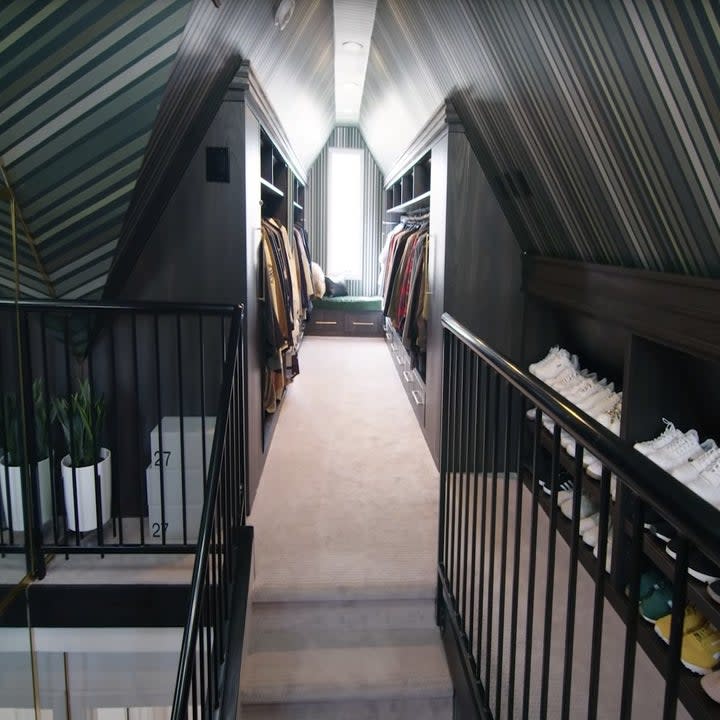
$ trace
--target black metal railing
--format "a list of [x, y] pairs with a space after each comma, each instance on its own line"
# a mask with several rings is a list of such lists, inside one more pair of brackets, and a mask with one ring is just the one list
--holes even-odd
[[[171, 720], [181, 720], [187, 717], [211, 718], [220, 707], [227, 684], [231, 682], [228, 658], [230, 651], [239, 656], [243, 648], [230, 646], [237, 633], [231, 638], [231, 620], [244, 625], [244, 617], [238, 618], [237, 587], [238, 573], [249, 575], [249, 564], [242, 569], [238, 562], [239, 547], [244, 541], [241, 531], [245, 523], [245, 505], [244, 392], [241, 324], [236, 316], [233, 321], [225, 370], [221, 407], [217, 421], [210, 459], [207, 493], [201, 521], [192, 581], [188, 621], [184, 631]], [[240, 674], [236, 665], [233, 674]]]
[[[446, 314], [444, 318], [444, 369], [439, 554], [438, 620], [454, 637], [462, 659], [463, 677], [478, 714], [483, 717], [563, 718], [634, 717], [633, 708], [656, 697], [658, 710], [652, 717], [674, 718], [680, 701], [693, 717], [717, 717], [717, 706], [701, 691], [698, 678], [681, 665], [684, 611], [690, 601], [697, 603], [711, 622], [720, 627], [720, 609], [688, 575], [688, 554], [695, 548], [720, 566], [720, 513], [641, 454], [498, 353]], [[645, 563], [653, 560], [672, 583], [672, 614], [669, 644], [662, 641], [649, 625], [639, 620], [640, 580]], [[668, 521], [677, 531], [678, 545], [675, 563], [643, 532], [649, 512]], [[592, 494], [599, 517], [594, 553], [579, 540], [582, 492]], [[640, 647], [659, 672], [658, 687], [642, 686], [638, 680]], [[562, 478], [572, 478], [570, 521], [557, 508]], [[602, 462], [599, 481], [584, 472], [583, 455], [589, 453]], [[565, 433], [575, 440], [575, 457], [563, 451], [560, 442]], [[617, 622], [616, 632], [607, 629]]]
[[0, 554], [27, 553], [30, 575], [42, 578], [45, 554], [184, 553], [196, 551], [203, 502], [209, 482], [210, 449], [217, 419], [226, 410], [221, 393], [226, 357], [238, 349], [230, 329], [239, 323], [240, 309], [233, 306], [158, 303], [0, 302], [0, 390], [3, 396], [0, 411]]

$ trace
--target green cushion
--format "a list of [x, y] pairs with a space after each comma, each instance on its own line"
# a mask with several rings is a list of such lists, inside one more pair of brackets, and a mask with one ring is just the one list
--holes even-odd
[[381, 311], [381, 297], [355, 296], [341, 296], [343, 297], [323, 298], [313, 298], [312, 301], [314, 309], [335, 309], [347, 312], [376, 311]]

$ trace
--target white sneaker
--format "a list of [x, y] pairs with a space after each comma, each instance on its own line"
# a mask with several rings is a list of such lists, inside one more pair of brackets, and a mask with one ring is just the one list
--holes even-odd
[[[607, 542], [607, 550], [605, 568], [606, 572], [610, 573], [611, 569], [612, 549], [612, 535], [609, 535]], [[596, 543], [593, 551], [593, 555], [596, 559], [598, 556], [598, 547]]]
[[[622, 393], [613, 393], [612, 384], [597, 395], [601, 396], [596, 400], [596, 404], [588, 409], [578, 406], [597, 421], [602, 421], [601, 423], [606, 427], [619, 425], [620, 418], [622, 407]], [[573, 457], [575, 456], [576, 446], [575, 439], [571, 437], [569, 433], [563, 431], [561, 438], [561, 443], [567, 452]], [[617, 421], [616, 425], [612, 425], [612, 421], [617, 415]], [[590, 461], [584, 464], [590, 464]]]
[[671, 473], [676, 479], [685, 484], [688, 484], [695, 481], [700, 473], [711, 465], [720, 458], [720, 449], [713, 439], [709, 439], [701, 444], [701, 451], [688, 459], [688, 461], [674, 468]]
[[679, 436], [669, 444], [654, 452], [648, 456], [655, 464], [667, 471], [685, 463], [701, 449], [697, 431], [692, 429], [683, 435]]
[[571, 368], [577, 370], [579, 363], [576, 355], [571, 356], [567, 350], [562, 349], [558, 349], [545, 363], [535, 368], [533, 374], [542, 380], [547, 381], [557, 376], [566, 369]]
[[557, 376], [544, 382], [559, 393], [563, 395], [576, 385], [584, 381], [589, 376], [587, 370], [580, 371], [571, 367], [565, 369]]
[[720, 459], [702, 471], [692, 483], [688, 483], [686, 486], [713, 506], [720, 508]]
[[[579, 515], [581, 520], [586, 518], [599, 511], [597, 507], [588, 496], [583, 493], [581, 497]], [[559, 507], [563, 515], [569, 519], [572, 519], [574, 498], [569, 498]]]
[[643, 454], [647, 456], [652, 453], [667, 445], [683, 433], [676, 428], [673, 423], [663, 418], [666, 427], [662, 434], [653, 439], [641, 442], [635, 443], [634, 448]]
[[529, 371], [531, 374], [536, 375], [538, 370], [550, 364], [555, 358], [559, 354], [563, 353], [567, 354], [567, 352], [556, 345], [556, 346], [551, 347], [546, 356], [540, 360], [529, 365]]
[[571, 499], [574, 494], [574, 490], [570, 490], [562, 491], [562, 490], [558, 492], [557, 497], [557, 505], [560, 506], [569, 499]]
[[587, 380], [580, 383], [571, 389], [565, 397], [569, 401], [576, 405], [581, 401], [586, 400], [604, 389], [608, 384], [608, 379], [597, 380], [596, 378], [588, 378]]
[[599, 521], [599, 512], [597, 512], [581, 520], [579, 524], [579, 531], [580, 535], [583, 535], [594, 527], [598, 525]]
[[611, 409], [621, 398], [621, 393], [614, 393], [614, 382], [603, 387], [595, 394], [580, 400], [576, 405], [589, 415], [594, 418], [598, 415]]
[[[588, 530], [584, 533], [582, 535], [583, 542], [587, 545], [594, 548], [597, 546], [599, 538], [599, 521], [595, 526]], [[609, 522], [608, 527], [608, 538], [610, 538], [612, 534], [612, 522]]]

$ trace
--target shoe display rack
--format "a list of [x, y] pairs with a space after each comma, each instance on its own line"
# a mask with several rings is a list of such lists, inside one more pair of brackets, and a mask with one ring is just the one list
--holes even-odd
[[[580, 356], [580, 367], [588, 366], [601, 378], [608, 378], [623, 395], [619, 438], [629, 446], [661, 435], [665, 417], [679, 428], [696, 430], [700, 441], [710, 437], [720, 442], [720, 309], [720, 282], [709, 280], [529, 257], [525, 259], [525, 306], [523, 367], [543, 358], [550, 347], [557, 344]], [[639, 609], [630, 607], [626, 592], [629, 570], [633, 510], [638, 499], [620, 482], [610, 507], [609, 561], [605, 595], [622, 619]], [[678, 697], [693, 718], [720, 718], [720, 707], [703, 687], [717, 687], [717, 678], [711, 675], [701, 676], [682, 667]], [[539, 429], [540, 461], [533, 466], [531, 454], [525, 453], [522, 471], [523, 481], [536, 495], [540, 507], [550, 514], [550, 498], [540, 483], [551, 476], [550, 462], [554, 439], [546, 426]], [[659, 573], [669, 585], [674, 581], [675, 563], [666, 546], [648, 527], [643, 536], [643, 571]], [[688, 576], [687, 603], [715, 628], [720, 628], [720, 605], [708, 591], [707, 583]], [[668, 667], [668, 646], [653, 623], [639, 620], [637, 641], [663, 676]], [[600, 505], [600, 481], [584, 470], [581, 488], [591, 502]], [[577, 557], [593, 577], [598, 563], [591, 548], [581, 540]], [[561, 446], [558, 458], [563, 480], [575, 473], [575, 459]], [[572, 540], [572, 521], [557, 510], [557, 530], [569, 544]], [[661, 518], [648, 517], [646, 525], [664, 525], [664, 537], [673, 536], [673, 529]], [[533, 417], [525, 417], [527, 448], [536, 432]], [[669, 473], [658, 473], [659, 482], [678, 483]], [[536, 485], [532, 467], [539, 474]]]

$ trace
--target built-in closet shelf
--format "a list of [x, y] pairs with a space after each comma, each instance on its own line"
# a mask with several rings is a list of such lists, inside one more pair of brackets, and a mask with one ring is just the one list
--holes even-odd
[[282, 190], [271, 183], [264, 178], [261, 178], [260, 181], [262, 189], [275, 195], [279, 197], [283, 197], [286, 195]]
[[[716, 627], [720, 627], [720, 604], [716, 603], [707, 593], [706, 584], [688, 576], [687, 587], [687, 602], [694, 605], [702, 615], [712, 622]], [[667, 554], [664, 542], [657, 539], [648, 532], [644, 532], [643, 549], [645, 555], [651, 562], [668, 580], [672, 582], [675, 569], [674, 560]], [[629, 539], [632, 535], [632, 524], [627, 520], [625, 526]]]
[[[653, 626], [641, 618], [637, 609], [629, 607], [628, 598], [614, 588], [610, 576], [606, 574], [605, 595], [607, 599], [624, 622], [627, 618], [627, 613], [631, 611], [638, 612], [637, 637], [639, 644], [663, 677], [667, 671], [668, 647], [655, 632]], [[718, 706], [706, 694], [700, 684], [700, 677], [692, 673], [681, 666], [678, 687], [678, 697], [690, 714], [696, 720], [709, 720], [718, 718]], [[597, 569], [597, 560], [590, 549], [578, 537], [578, 561], [594, 579]], [[572, 540], [572, 523], [558, 509], [556, 515], [558, 532], [570, 547]], [[549, 518], [551, 510], [550, 498], [540, 490], [538, 494], [538, 503]], [[533, 490], [533, 475], [527, 468], [521, 468], [521, 480], [529, 490]]]
[[417, 207], [425, 202], [429, 202], [429, 200], [432, 192], [428, 191], [403, 203], [397, 205], [387, 210], [388, 213], [403, 213], [410, 209]]

